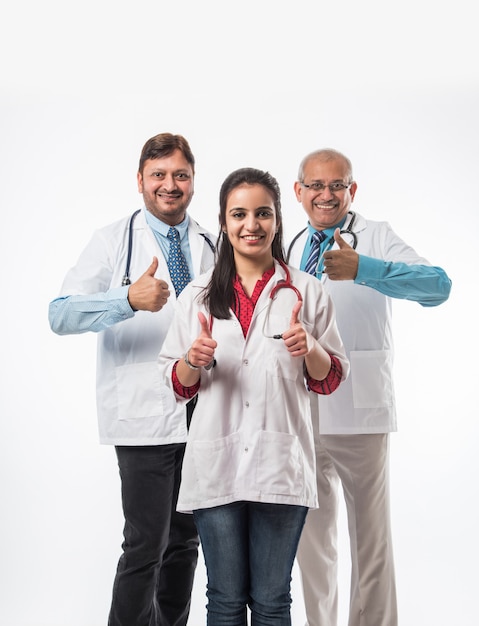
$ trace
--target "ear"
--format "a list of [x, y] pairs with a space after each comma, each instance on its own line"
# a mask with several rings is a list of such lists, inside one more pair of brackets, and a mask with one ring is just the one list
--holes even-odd
[[354, 201], [354, 197], [357, 190], [357, 183], [355, 182], [354, 181], [350, 188], [351, 203], [352, 202]]
[[294, 191], [298, 202], [302, 202], [301, 197], [302, 187], [298, 180], [294, 184]]
[[138, 171], [137, 176], [138, 192], [141, 193], [143, 193], [143, 177], [140, 171], [139, 173]]

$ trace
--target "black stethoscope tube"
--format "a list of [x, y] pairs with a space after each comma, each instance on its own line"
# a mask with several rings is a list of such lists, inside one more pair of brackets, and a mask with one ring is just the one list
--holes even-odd
[[136, 216], [142, 209], [138, 209], [138, 210], [134, 212], [130, 218], [129, 223], [128, 248], [126, 265], [125, 272], [124, 276], [122, 280], [122, 286], [125, 286], [131, 284], [129, 276], [131, 260], [133, 239], [133, 223]]
[[[128, 247], [126, 264], [125, 271], [122, 281], [122, 286], [126, 286], [132, 284], [129, 276], [130, 272], [131, 258], [132, 254], [133, 242], [133, 224], [136, 217], [141, 211], [141, 209], [137, 209], [131, 216], [129, 221], [128, 232]], [[214, 255], [215, 249], [214, 245], [207, 235], [200, 233], [204, 238], [208, 244]]]
[[[347, 211], [352, 216], [346, 229], [340, 230], [340, 234], [342, 235], [346, 234], [352, 236], [352, 245], [353, 249], [356, 249], [358, 241], [356, 233], [352, 229], [355, 223], [356, 219], [356, 213], [353, 211]], [[295, 244], [299, 238], [303, 235], [306, 230], [305, 228], [298, 233], [293, 239], [288, 248], [286, 257], [286, 261], [288, 264], [290, 258], [292, 249]], [[325, 247], [325, 250], [332, 247], [334, 243], [334, 234], [328, 241]]]

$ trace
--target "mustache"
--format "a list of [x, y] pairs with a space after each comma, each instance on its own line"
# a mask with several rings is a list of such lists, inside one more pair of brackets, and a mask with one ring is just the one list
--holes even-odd
[[163, 190], [163, 191], [160, 190], [156, 192], [156, 195], [180, 198], [184, 195], [182, 191], [181, 190], [167, 191]]
[[335, 201], [327, 201], [325, 202], [317, 201], [312, 203], [316, 206], [319, 205], [329, 207], [334, 207], [338, 205], [339, 203]]

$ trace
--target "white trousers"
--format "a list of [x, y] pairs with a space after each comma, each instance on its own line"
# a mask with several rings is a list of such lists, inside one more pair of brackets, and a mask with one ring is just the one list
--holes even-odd
[[339, 497], [339, 483], [341, 480], [347, 511], [352, 565], [351, 576], [349, 626], [397, 626], [397, 608], [390, 517], [388, 468], [389, 464], [389, 434], [319, 435], [316, 428], [315, 436], [319, 509], [309, 510], [297, 553], [303, 589], [308, 626], [337, 626], [338, 593], [337, 572], [337, 521]]

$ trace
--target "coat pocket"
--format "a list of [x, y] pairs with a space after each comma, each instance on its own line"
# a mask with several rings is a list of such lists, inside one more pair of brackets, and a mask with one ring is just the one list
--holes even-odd
[[[265, 324], [265, 333], [268, 337], [265, 347], [264, 359], [266, 370], [270, 376], [277, 378], [295, 381], [303, 375], [303, 371], [304, 358], [292, 357], [289, 353], [282, 339], [277, 339], [269, 338], [270, 334], [276, 333], [280, 334], [289, 329], [290, 321], [286, 316], [274, 315], [270, 315]], [[308, 325], [303, 322], [308, 332], [312, 332]]]
[[165, 414], [164, 405], [166, 400], [165, 396], [168, 392], [166, 387], [162, 385], [158, 370], [158, 362], [142, 362], [129, 364], [117, 367], [115, 371], [118, 406], [118, 420], [125, 420], [157, 417], [161, 417]]
[[262, 492], [273, 494], [290, 495], [300, 495], [304, 482], [304, 475], [302, 459], [302, 454], [297, 436], [286, 433], [263, 431], [259, 435], [258, 450], [258, 460], [256, 470], [256, 484]]
[[242, 451], [241, 442], [241, 437], [239, 433], [234, 433], [226, 437], [211, 441], [196, 441], [192, 442], [195, 471], [198, 483], [200, 497], [214, 498], [232, 494], [235, 490], [236, 470], [239, 464]]
[[353, 394], [353, 402], [355, 408], [380, 408], [392, 406], [394, 399], [394, 390], [392, 376], [392, 355], [391, 351], [382, 350], [372, 351], [352, 351], [350, 354], [351, 374], [350, 372]]

